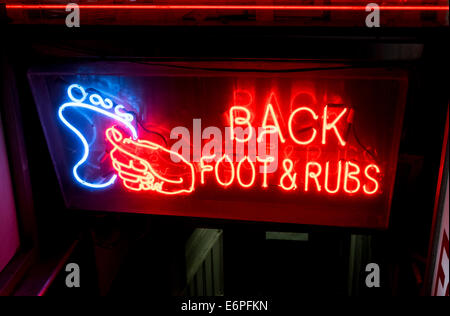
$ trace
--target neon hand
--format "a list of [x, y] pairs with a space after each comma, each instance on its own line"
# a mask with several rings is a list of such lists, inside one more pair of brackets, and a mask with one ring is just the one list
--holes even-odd
[[[130, 138], [124, 138], [122, 132], [115, 127], [112, 127], [106, 130], [106, 138], [114, 146], [110, 154], [114, 169], [117, 171], [118, 175], [123, 181], [124, 186], [133, 191], [155, 191], [164, 194], [173, 195], [183, 193], [191, 193], [194, 189], [195, 173], [193, 165], [186, 160], [179, 154], [150, 141], [140, 140], [135, 141]], [[180, 160], [178, 163], [172, 162], [171, 156], [176, 157]]]

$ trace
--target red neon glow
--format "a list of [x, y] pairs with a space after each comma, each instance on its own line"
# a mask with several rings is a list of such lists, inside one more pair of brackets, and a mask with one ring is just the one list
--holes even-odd
[[234, 100], [233, 106], [237, 106], [250, 107], [253, 103], [253, 95], [250, 91], [242, 89], [236, 89], [233, 94]]
[[263, 182], [262, 186], [263, 188], [267, 188], [268, 186], [267, 179], [268, 167], [269, 163], [273, 162], [275, 159], [274, 157], [270, 156], [264, 159], [263, 159], [258, 156], [257, 155], [257, 159], [258, 161], [263, 163]]
[[[237, 166], [237, 179], [240, 185], [245, 188], [249, 188], [250, 187], [254, 184], [256, 176], [256, 171], [254, 163], [250, 160], [248, 156], [246, 156], [240, 161], [239, 162]], [[241, 176], [241, 169], [242, 165], [246, 160], [251, 167], [251, 177], [250, 182], [247, 183], [247, 184], [242, 181]]]
[[[193, 165], [186, 160], [179, 153], [167, 149], [155, 143], [143, 140], [139, 140], [135, 141], [130, 138], [124, 138], [123, 134], [114, 126], [106, 130], [106, 138], [113, 147], [110, 153], [110, 157], [114, 168], [122, 180], [125, 187], [133, 191], [155, 191], [162, 194], [173, 195], [184, 193], [190, 193], [194, 190], [195, 178], [195, 173]], [[170, 157], [172, 155], [180, 158], [180, 163], [173, 163]]]
[[211, 165], [205, 165], [205, 160], [211, 160], [215, 158], [215, 155], [211, 155], [213, 156], [204, 156], [200, 158], [201, 179], [201, 184], [205, 184], [204, 177], [205, 172], [212, 172], [214, 169], [215, 168]]
[[[258, 142], [261, 142], [262, 137], [267, 134], [278, 133], [281, 142], [284, 143], [286, 141], [281, 131], [279, 123], [274, 111], [272, 103], [273, 103], [272, 100], [276, 102], [277, 102], [276, 97], [274, 93], [272, 93], [269, 97], [264, 116], [262, 123], [262, 127], [266, 130], [260, 134], [258, 138]], [[270, 115], [274, 125], [268, 125], [267, 123], [269, 116]]]
[[[304, 11], [322, 11], [326, 10], [331, 11], [364, 11], [365, 13], [366, 6], [360, 5], [344, 5], [340, 6], [332, 5], [249, 5], [119, 5], [91, 5], [79, 4], [79, 9], [102, 10], [188, 10], [281, 10]], [[449, 7], [440, 5], [419, 5], [415, 6], [411, 5], [404, 5], [400, 6], [390, 5], [379, 5], [379, 10], [390, 11], [449, 11]], [[22, 4], [6, 4], [6, 10], [54, 10], [59, 9], [64, 10], [66, 5], [57, 4], [53, 5], [39, 4], [30, 5]]]
[[[296, 181], [297, 174], [296, 173], [292, 174], [294, 168], [294, 164], [292, 160], [290, 159], [284, 159], [283, 161], [283, 165], [284, 173], [280, 179], [280, 184], [279, 184], [282, 189], [287, 191], [294, 190], [297, 188]], [[290, 182], [290, 186], [286, 186], [284, 183], [287, 177]]]
[[378, 175], [380, 172], [380, 170], [378, 166], [374, 164], [371, 164], [366, 167], [364, 172], [367, 179], [374, 183], [373, 184], [374, 188], [371, 190], [368, 189], [368, 185], [366, 183], [363, 187], [364, 192], [369, 195], [371, 195], [377, 192], [379, 188], [379, 185], [377, 180], [368, 174], [370, 169], [375, 169], [375, 171]]
[[[229, 156], [225, 154], [216, 162], [215, 169], [215, 173], [216, 181], [221, 185], [225, 187], [226, 187], [230, 186], [233, 182], [235, 177], [235, 170], [234, 165], [232, 161]], [[228, 182], [224, 182], [220, 179], [219, 172], [219, 165], [225, 160], [230, 164], [231, 168], [231, 176]]]
[[316, 93], [313, 88], [307, 88], [303, 87], [298, 91], [294, 93], [291, 99], [290, 106], [291, 113], [293, 109], [296, 108], [304, 106], [308, 106], [318, 104], [317, 100]]
[[[356, 177], [354, 176], [360, 174], [360, 168], [358, 165], [351, 162], [347, 161], [345, 165], [344, 186], [344, 191], [351, 194], [357, 192], [360, 188], [360, 180]], [[350, 190], [348, 187], [348, 183], [349, 179], [353, 180], [356, 184], [356, 186], [354, 190]], [[351, 167], [355, 170], [354, 171], [350, 171], [350, 167]]]
[[[246, 108], [242, 106], [232, 106], [229, 111], [230, 117], [230, 126], [231, 140], [235, 139], [237, 142], [241, 142], [243, 143], [247, 142], [251, 139], [252, 135], [252, 127], [250, 123], [251, 115], [250, 111]], [[234, 127], [235, 129], [235, 124], [238, 125], [247, 125], [248, 135], [246, 138], [242, 139], [238, 138], [235, 134]], [[239, 116], [235, 117], [235, 112], [239, 113], [240, 112], [244, 112], [245, 113], [245, 117], [243, 117]]]
[[313, 132], [311, 136], [308, 140], [303, 141], [298, 139], [295, 135], [292, 128], [293, 120], [296, 114], [300, 112], [305, 111], [311, 114], [311, 115], [316, 121], [318, 119], [318, 115], [311, 109], [307, 107], [300, 107], [292, 112], [289, 118], [288, 125], [289, 133], [292, 140], [296, 143], [300, 145], [307, 145], [311, 143], [315, 138], [317, 134], [317, 130], [314, 128], [312, 128]]
[[[255, 154], [255, 161], [248, 152], [235, 162], [230, 154], [219, 156], [209, 154], [199, 157], [199, 164], [197, 170], [180, 154], [149, 141], [125, 138], [118, 127], [111, 127], [106, 132], [106, 139], [114, 146], [110, 154], [112, 164], [126, 188], [132, 191], [155, 191], [159, 193], [171, 195], [193, 192], [195, 187], [195, 172], [199, 172], [199, 182], [203, 185], [207, 183], [206, 174], [211, 173], [218, 185], [226, 188], [236, 182], [239, 187], [247, 189], [254, 186], [258, 176], [261, 178], [261, 188], [269, 188], [268, 170], [269, 164], [275, 161], [275, 156], [262, 156]], [[333, 114], [329, 106], [323, 106], [322, 142], [299, 150], [290, 145], [284, 148], [285, 155], [279, 170], [271, 171], [282, 190], [292, 191], [297, 189], [297, 171], [305, 174], [303, 192], [313, 191], [331, 195], [339, 193], [372, 195], [380, 191], [379, 177], [381, 172], [377, 164], [360, 164], [367, 161], [357, 154], [358, 149], [354, 149], [355, 154], [348, 158], [347, 151], [353, 149], [352, 144], [345, 152], [345, 160], [341, 160], [341, 152], [337, 148], [336, 161], [331, 161], [329, 148], [321, 149], [326, 142], [326, 132], [333, 131], [342, 146], [346, 145], [342, 137], [342, 124], [351, 125], [354, 117], [353, 109], [347, 108], [333, 106]], [[252, 93], [236, 90], [234, 104], [229, 110], [231, 128], [237, 125], [252, 129], [250, 121], [253, 115], [247, 107], [253, 102]], [[294, 120], [305, 119], [318, 121], [319, 117], [313, 109], [303, 106], [292, 111], [288, 123], [289, 133], [294, 143], [304, 146], [312, 143], [318, 134], [318, 127], [308, 126], [302, 129], [311, 135], [307, 135], [308, 139], [300, 139], [300, 133], [294, 134]], [[275, 95], [271, 94], [267, 102], [262, 121], [263, 127], [279, 134], [284, 141], [279, 122], [282, 118], [274, 106]], [[311, 147], [319, 150], [319, 155], [309, 156]], [[248, 142], [250, 136], [245, 139], [234, 139], [238, 142]], [[328, 159], [320, 163], [322, 155]], [[287, 154], [287, 147], [292, 150]], [[180, 162], [173, 163], [173, 158]]]
[[[322, 171], [322, 168], [320, 164], [316, 162], [310, 162], [306, 164], [305, 181], [305, 191], [306, 193], [309, 189], [308, 185], [309, 181], [309, 178], [315, 179], [314, 180], [316, 184], [317, 190], [319, 193], [321, 190], [321, 186], [319, 182], [318, 178]], [[314, 172], [310, 171], [311, 167], [312, 166], [313, 166], [317, 168], [317, 172]]]
[[[155, 191], [162, 194], [172, 195], [184, 193], [191, 193], [194, 189], [195, 171], [193, 165], [185, 160], [181, 155], [149, 141], [124, 138], [123, 134], [115, 127], [111, 127], [106, 132], [106, 138], [113, 146], [110, 155], [113, 166], [126, 188], [132, 191]], [[313, 182], [317, 192], [321, 192], [323, 186], [328, 194], [337, 194], [343, 187], [343, 191], [349, 194], [354, 194], [362, 190], [367, 195], [373, 195], [379, 191], [380, 186], [376, 176], [381, 173], [380, 168], [375, 164], [369, 164], [364, 169], [365, 180], [358, 177], [362, 174], [359, 164], [347, 161], [343, 172], [342, 161], [337, 161], [337, 167], [335, 187], [330, 189], [330, 161], [325, 162], [325, 173], [321, 164], [315, 161], [310, 161], [305, 164], [305, 183], [304, 192], [310, 191], [310, 182]], [[225, 154], [214, 164], [207, 163], [214, 160], [215, 155], [204, 156], [200, 158], [200, 183], [205, 185], [205, 173], [214, 173], [217, 183], [225, 188], [232, 185], [235, 179], [242, 188], [249, 188], [255, 185], [256, 177], [256, 163], [251, 161], [250, 156], [245, 156], [235, 165], [230, 157]], [[295, 164], [292, 159], [287, 158], [282, 161], [282, 172], [279, 179], [279, 185], [283, 190], [288, 191], [297, 189], [297, 174], [294, 169]], [[257, 161], [262, 164], [263, 169], [262, 176], [262, 188], [268, 188], [268, 164], [276, 159], [271, 156], [264, 158], [257, 156]], [[179, 159], [180, 163], [173, 163], [170, 156], [174, 156]], [[249, 165], [248, 173], [243, 170], [244, 163]], [[225, 168], [224, 163], [230, 166], [220, 173], [220, 168]], [[224, 179], [224, 174], [229, 174], [228, 179]]]
[[330, 194], [334, 194], [338, 192], [340, 188], [341, 177], [342, 167], [342, 163], [340, 160], [338, 163], [337, 180], [336, 184], [336, 188], [333, 190], [329, 189], [328, 185], [329, 181], [329, 167], [330, 161], [326, 162], [325, 173], [325, 186], [324, 184], [325, 191], [326, 191]]
[[336, 125], [340, 119], [344, 116], [347, 111], [347, 108], [344, 108], [344, 109], [336, 118], [331, 124], [328, 124], [328, 106], [327, 104], [324, 108], [323, 117], [322, 139], [322, 144], [326, 145], [326, 134], [328, 130], [334, 130], [335, 133], [338, 139], [341, 146], [345, 146], [346, 142], [343, 140], [341, 135], [340, 135]]

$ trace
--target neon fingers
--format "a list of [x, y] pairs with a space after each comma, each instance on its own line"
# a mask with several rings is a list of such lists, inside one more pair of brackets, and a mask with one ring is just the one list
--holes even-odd
[[[110, 153], [113, 168], [115, 169], [126, 188], [132, 191], [153, 191], [167, 195], [174, 195], [193, 192], [195, 187], [195, 171], [193, 165], [186, 160], [179, 154], [169, 150], [155, 143], [143, 140], [134, 140], [130, 138], [124, 138], [121, 132], [113, 126], [106, 130], [106, 138], [113, 147]], [[179, 164], [172, 162], [170, 155], [176, 155], [180, 160]]]

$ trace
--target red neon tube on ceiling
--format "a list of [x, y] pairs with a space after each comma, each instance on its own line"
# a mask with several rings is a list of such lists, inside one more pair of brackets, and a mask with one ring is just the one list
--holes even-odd
[[[113, 9], [118, 10], [288, 10], [299, 11], [318, 10], [341, 11], [365, 11], [366, 7], [362, 5], [348, 6], [322, 5], [318, 6], [308, 5], [86, 5], [80, 4], [78, 8], [83, 9], [101, 10], [105, 9], [109, 10]], [[449, 6], [428, 6], [424, 5], [410, 6], [406, 6], [380, 5], [378, 9], [386, 11], [449, 11]], [[35, 5], [13, 4], [6, 4], [6, 10], [40, 10], [65, 9], [66, 5], [59, 4], [55, 5], [51, 5], [39, 4]]]

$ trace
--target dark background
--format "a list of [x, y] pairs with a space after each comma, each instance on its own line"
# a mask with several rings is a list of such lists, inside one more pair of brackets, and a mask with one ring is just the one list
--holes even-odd
[[[25, 150], [31, 179], [30, 190], [17, 190], [16, 199], [18, 204], [32, 206], [37, 221], [21, 218], [22, 247], [39, 247], [36, 265], [44, 266], [57, 253], [63, 253], [74, 240], [79, 241], [69, 259], [83, 267], [83, 286], [79, 289], [69, 289], [64, 286], [65, 271], [58, 275], [46, 295], [181, 295], [186, 285], [184, 248], [189, 235], [197, 228], [223, 228], [224, 273], [225, 295], [271, 296], [276, 295], [419, 295], [423, 286], [430, 234], [449, 91], [448, 64], [448, 29], [380, 29], [310, 28], [192, 27], [96, 27], [86, 26], [76, 29], [58, 27], [9, 25], [2, 28], [3, 82], [1, 109], [12, 158], [17, 154], [17, 146]], [[267, 58], [309, 60], [316, 62], [344, 61], [359, 66], [404, 68], [409, 72], [409, 87], [389, 229], [385, 231], [354, 230], [297, 225], [242, 222], [131, 214], [115, 214], [66, 209], [62, 197], [26, 75], [30, 66], [96, 60], [221, 60], [227, 58]], [[366, 288], [364, 266], [370, 262], [379, 263], [381, 270], [381, 289]], [[309, 233], [309, 241], [287, 241], [265, 240], [266, 231], [279, 231]], [[361, 262], [354, 270], [350, 269], [351, 236], [358, 236]], [[22, 128], [24, 141], [23, 147], [13, 134], [17, 121]], [[115, 260], [99, 257], [98, 249], [108, 249], [114, 252]], [[409, 59], [422, 44], [424, 53]], [[18, 292], [27, 293], [31, 286], [18, 286]], [[13, 159], [11, 164], [16, 170], [20, 161]], [[16, 91], [15, 97], [10, 94], [11, 89]], [[36, 272], [32, 269], [28, 276]]]

